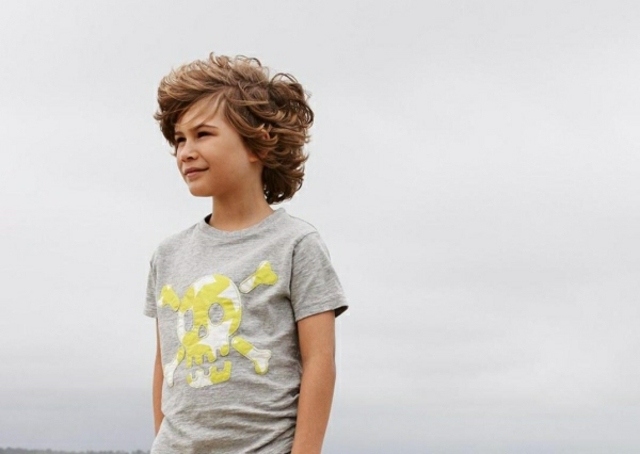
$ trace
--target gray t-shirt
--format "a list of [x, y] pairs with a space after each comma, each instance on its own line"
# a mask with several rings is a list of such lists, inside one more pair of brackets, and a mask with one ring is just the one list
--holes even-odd
[[332, 309], [337, 316], [348, 308], [340, 282], [331, 264], [329, 253], [315, 227], [279, 208], [257, 224], [241, 230], [223, 231], [208, 225], [209, 215], [190, 227], [163, 240], [152, 254], [144, 314], [158, 319], [161, 355], [164, 373], [161, 408], [165, 416], [151, 449], [151, 454], [264, 453], [284, 454], [290, 452], [294, 435], [301, 374], [301, 366], [296, 325], [297, 320]]

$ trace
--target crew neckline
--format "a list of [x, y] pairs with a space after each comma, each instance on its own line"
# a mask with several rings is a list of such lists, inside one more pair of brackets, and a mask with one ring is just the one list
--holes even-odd
[[273, 224], [287, 212], [281, 206], [257, 223], [242, 229], [229, 231], [219, 229], [210, 225], [208, 221], [212, 215], [212, 212], [203, 217], [197, 224], [198, 229], [205, 234], [212, 237], [225, 239], [234, 238], [239, 238], [248, 236], [264, 229]]

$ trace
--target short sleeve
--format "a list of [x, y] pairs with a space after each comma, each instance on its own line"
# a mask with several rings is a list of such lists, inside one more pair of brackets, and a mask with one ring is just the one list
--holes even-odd
[[303, 237], [294, 247], [292, 264], [290, 294], [294, 315], [296, 322], [306, 317], [333, 309], [336, 317], [348, 309], [348, 304], [338, 277], [331, 263], [329, 252], [318, 232], [312, 232]]
[[150, 262], [147, 283], [146, 295], [146, 299], [143, 314], [154, 318], [157, 316], [156, 291], [156, 282], [157, 276], [155, 262], [155, 253]]

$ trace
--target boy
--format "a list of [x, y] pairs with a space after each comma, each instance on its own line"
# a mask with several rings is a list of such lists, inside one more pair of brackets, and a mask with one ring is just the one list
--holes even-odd
[[303, 88], [290, 74], [276, 74], [272, 79], [258, 60], [240, 56], [232, 58], [210, 54], [208, 59], [195, 61], [170, 72], [161, 82], [158, 91], [159, 110], [154, 115], [167, 141], [172, 145], [178, 169], [193, 196], [212, 198], [212, 212], [190, 227], [163, 240], [151, 257], [144, 314], [157, 319], [157, 349], [153, 385], [153, 402], [156, 436], [150, 453], [276, 453], [311, 454], [320, 452], [331, 408], [335, 379], [335, 318], [347, 309], [347, 302], [325, 245], [313, 225], [269, 205], [290, 199], [302, 185], [306, 157], [302, 152], [314, 117]]

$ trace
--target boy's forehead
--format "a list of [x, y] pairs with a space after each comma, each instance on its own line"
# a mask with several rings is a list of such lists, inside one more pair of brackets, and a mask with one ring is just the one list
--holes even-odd
[[210, 98], [205, 98], [198, 101], [188, 108], [181, 116], [176, 123], [175, 126], [176, 131], [180, 129], [188, 129], [193, 125], [202, 123], [214, 119], [217, 115], [220, 109], [221, 103], [219, 97], [208, 97]]

